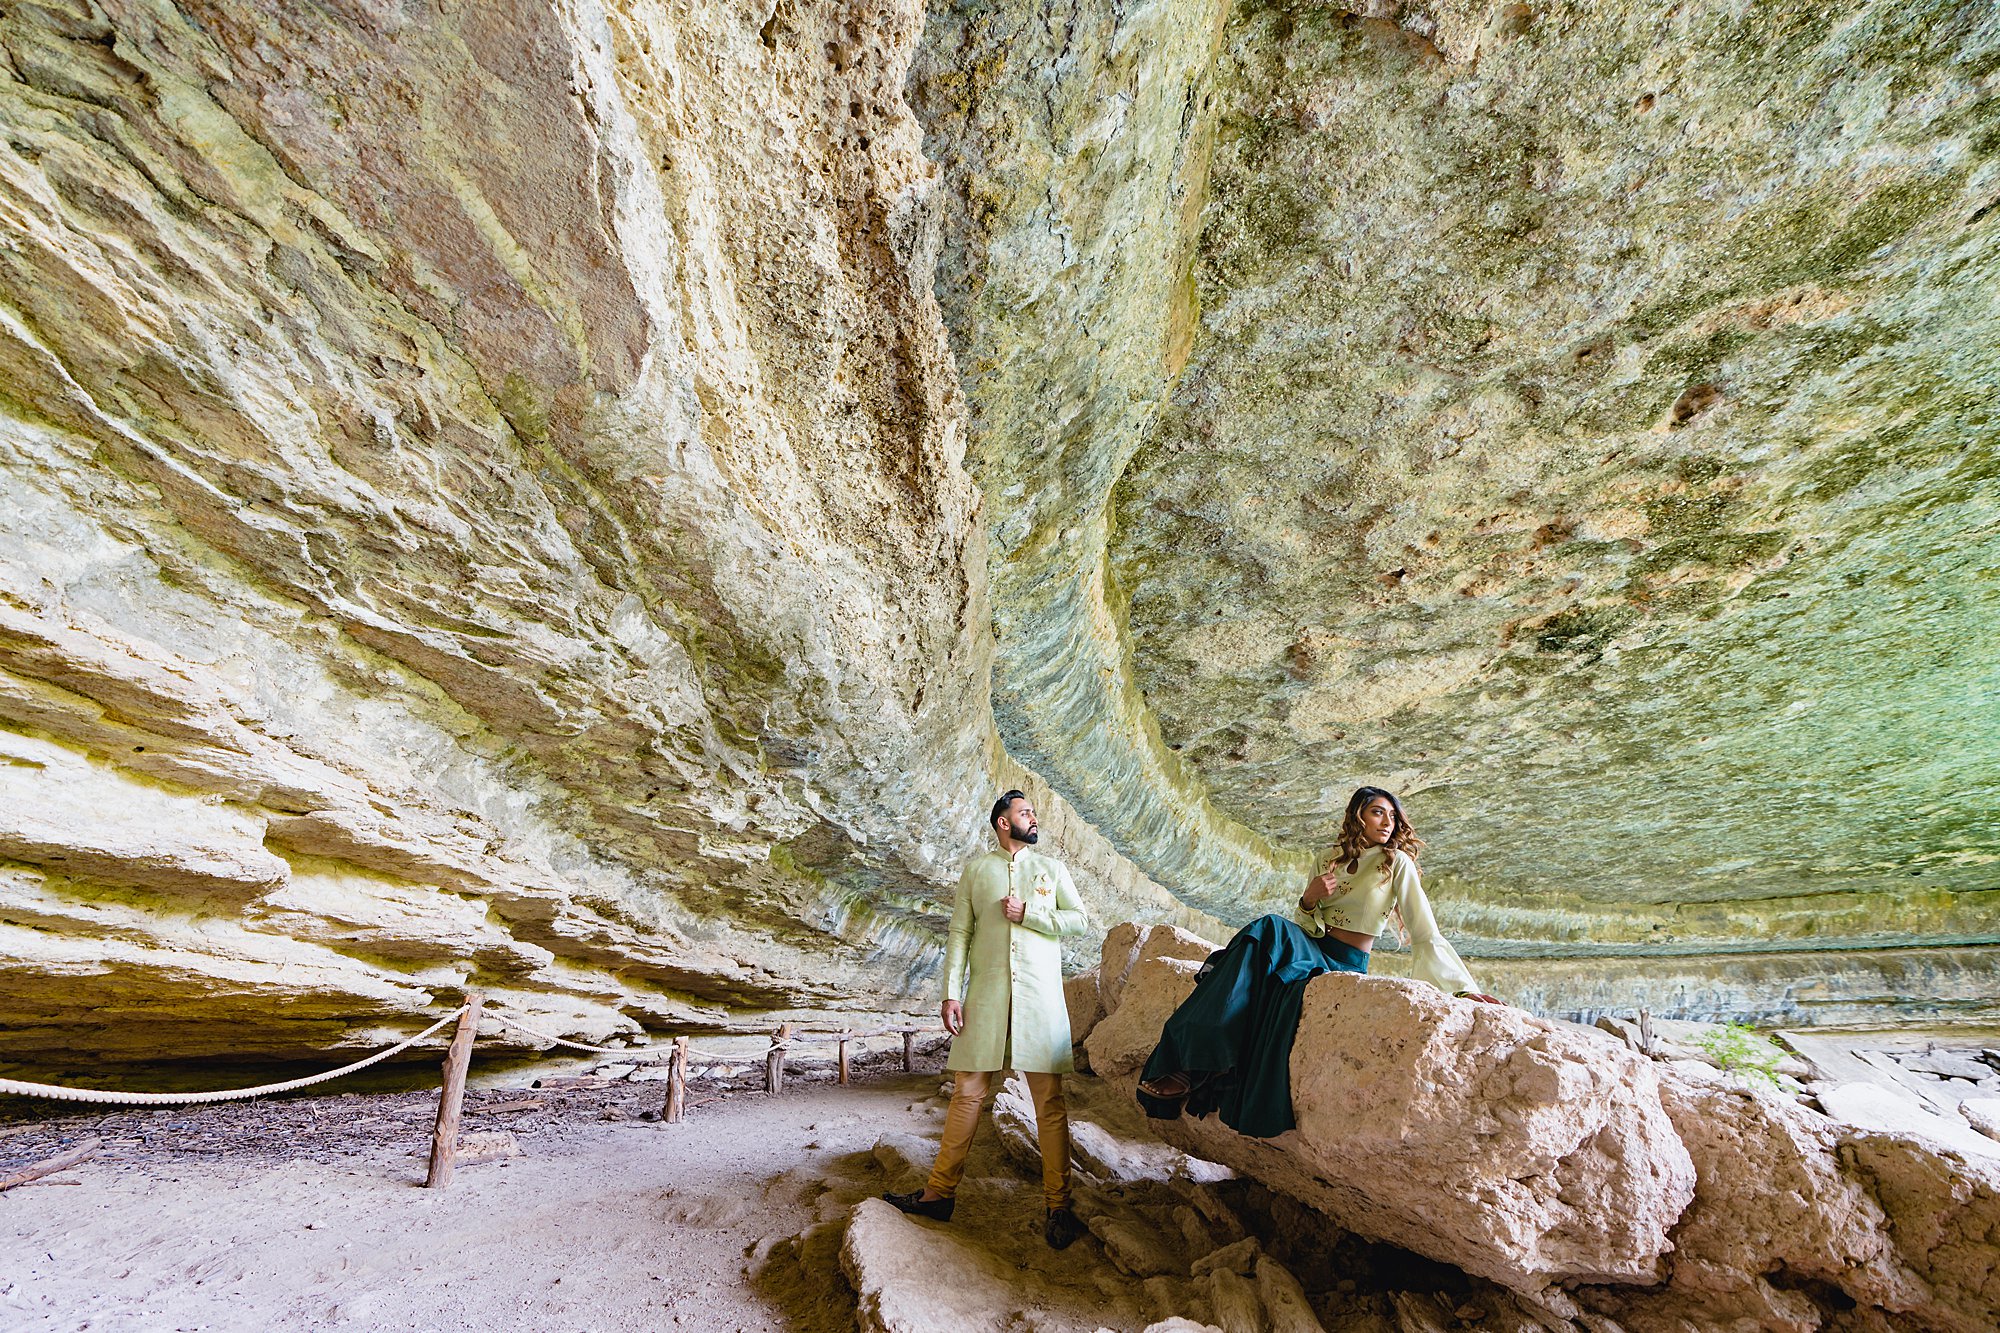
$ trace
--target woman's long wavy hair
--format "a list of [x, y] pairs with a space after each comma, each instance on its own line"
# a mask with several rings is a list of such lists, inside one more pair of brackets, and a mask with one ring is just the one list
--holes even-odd
[[1405, 853], [1416, 860], [1425, 844], [1415, 833], [1395, 794], [1380, 788], [1365, 786], [1356, 790], [1348, 803], [1338, 842], [1338, 857], [1347, 874], [1356, 873], [1360, 856], [1372, 846], [1365, 838], [1360, 816], [1374, 799], [1381, 798], [1388, 800], [1395, 817], [1395, 824], [1387, 844], [1392, 851]]

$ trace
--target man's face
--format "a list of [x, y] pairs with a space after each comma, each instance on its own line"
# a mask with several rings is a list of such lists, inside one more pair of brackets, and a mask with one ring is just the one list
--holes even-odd
[[1033, 808], [1025, 799], [1014, 801], [999, 825], [1010, 839], [1016, 843], [1033, 844], [1038, 840], [1038, 822]]

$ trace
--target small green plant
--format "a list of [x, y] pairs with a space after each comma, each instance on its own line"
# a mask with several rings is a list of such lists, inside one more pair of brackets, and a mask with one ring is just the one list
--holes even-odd
[[1779, 1087], [1776, 1066], [1781, 1056], [1747, 1024], [1731, 1021], [1701, 1036], [1697, 1043], [1722, 1071], [1752, 1083], [1762, 1083], [1774, 1089]]

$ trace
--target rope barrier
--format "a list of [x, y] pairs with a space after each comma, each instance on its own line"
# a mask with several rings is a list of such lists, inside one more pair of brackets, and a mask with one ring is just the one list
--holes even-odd
[[564, 1046], [589, 1053], [630, 1057], [654, 1054], [650, 1048], [608, 1048], [591, 1045], [544, 1033], [497, 1011], [487, 1011], [481, 1016], [491, 1018], [506, 1026], [511, 1027], [527, 1035], [550, 1044]]
[[813, 1042], [824, 1043], [861, 1040], [885, 1035], [909, 1033], [920, 1033], [942, 1031], [939, 1025], [903, 1026], [888, 1026], [861, 1032], [817, 1032], [795, 1033], [790, 1040], [794, 1042]]
[[[461, 1151], [460, 1126], [470, 1061], [481, 1018], [486, 1017], [543, 1042], [632, 1063], [669, 1063], [667, 1097], [661, 1118], [670, 1123], [679, 1123], [687, 1106], [686, 1079], [697, 1068], [748, 1065], [753, 1062], [703, 1054], [698, 1062], [684, 1037], [674, 1038], [670, 1049], [600, 1047], [544, 1033], [499, 1011], [484, 1010], [484, 996], [472, 990], [461, 1004], [416, 1035], [350, 1064], [309, 1076], [251, 1087], [190, 1093], [138, 1093], [68, 1087], [0, 1078], [0, 1093], [117, 1106], [179, 1106], [236, 1101], [315, 1086], [374, 1065], [426, 1040], [448, 1024], [458, 1024], [446, 1056], [425, 1187], [441, 1188], [450, 1182]], [[851, 1082], [848, 1043], [894, 1032], [904, 1034], [904, 1070], [911, 1070], [913, 1035], [929, 1028], [888, 1026], [866, 1032], [793, 1033], [789, 1024], [780, 1025], [764, 1054], [766, 1094], [782, 1092], [786, 1054], [796, 1042], [839, 1042], [838, 1080], [843, 1086]], [[47, 1174], [69, 1164], [69, 1159], [60, 1157], [0, 1182], [0, 1190]], [[92, 1139], [82, 1156], [95, 1151], [98, 1141]]]
[[[612, 1056], [644, 1063], [663, 1063], [672, 1056], [669, 1049], [655, 1046], [647, 1047], [612, 1048], [592, 1045], [548, 1034], [495, 1010], [487, 1010], [482, 1014], [537, 1040], [589, 1053]], [[905, 1032], [921, 1033], [940, 1029], [907, 1025], [882, 1027], [864, 1032], [844, 1033], [795, 1033], [783, 1040], [773, 1041], [768, 1049], [790, 1050], [796, 1044], [852, 1041]], [[689, 1049], [690, 1063], [697, 1058], [710, 1064], [740, 1064], [753, 1062], [763, 1053], [733, 1058]], [[744, 1037], [760, 1035], [745, 1032]]]
[[295, 1090], [329, 1081], [371, 1066], [423, 1041], [460, 1017], [467, 1006], [461, 1005], [418, 1034], [368, 1057], [336, 1069], [288, 1081], [245, 1088], [182, 1094], [138, 1093], [72, 1088], [0, 1078], [0, 1092], [51, 1099], [118, 1105], [183, 1105], [231, 1101]]
[[[164, 1106], [218, 1103], [286, 1092], [325, 1083], [376, 1064], [428, 1039], [464, 1013], [468, 1006], [462, 1004], [416, 1035], [348, 1065], [301, 1078], [244, 1088], [188, 1093], [141, 1093], [67, 1087], [0, 1078], [0, 1093], [108, 1105]], [[641, 1063], [662, 1064], [672, 1058], [671, 1048], [606, 1048], [546, 1034], [498, 1011], [485, 1010], [480, 1014], [545, 1043]], [[891, 1034], [923, 1033], [934, 1029], [906, 1025], [888, 1026], [864, 1032], [800, 1033], [772, 1041], [768, 1050], [788, 1051], [796, 1044], [856, 1041]], [[687, 1048], [687, 1069], [754, 1065], [761, 1055], [730, 1057]]]

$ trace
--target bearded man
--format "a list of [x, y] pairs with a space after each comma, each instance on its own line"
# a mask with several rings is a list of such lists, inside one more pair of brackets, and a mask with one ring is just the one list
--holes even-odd
[[1089, 926], [1069, 872], [1060, 861], [1036, 851], [1038, 820], [1024, 793], [1012, 789], [994, 803], [988, 821], [999, 848], [976, 855], [964, 869], [956, 891], [944, 971], [943, 1025], [953, 1038], [946, 1066], [954, 1075], [954, 1089], [933, 1171], [924, 1191], [883, 1196], [904, 1212], [949, 1222], [968, 1150], [996, 1073], [1011, 1069], [1023, 1073], [1035, 1104], [1046, 1208], [1045, 1241], [1059, 1251], [1074, 1242], [1085, 1229], [1070, 1207], [1069, 1138], [1061, 1075], [1073, 1069], [1071, 1036], [1062, 982], [1060, 938], [1082, 934]]

